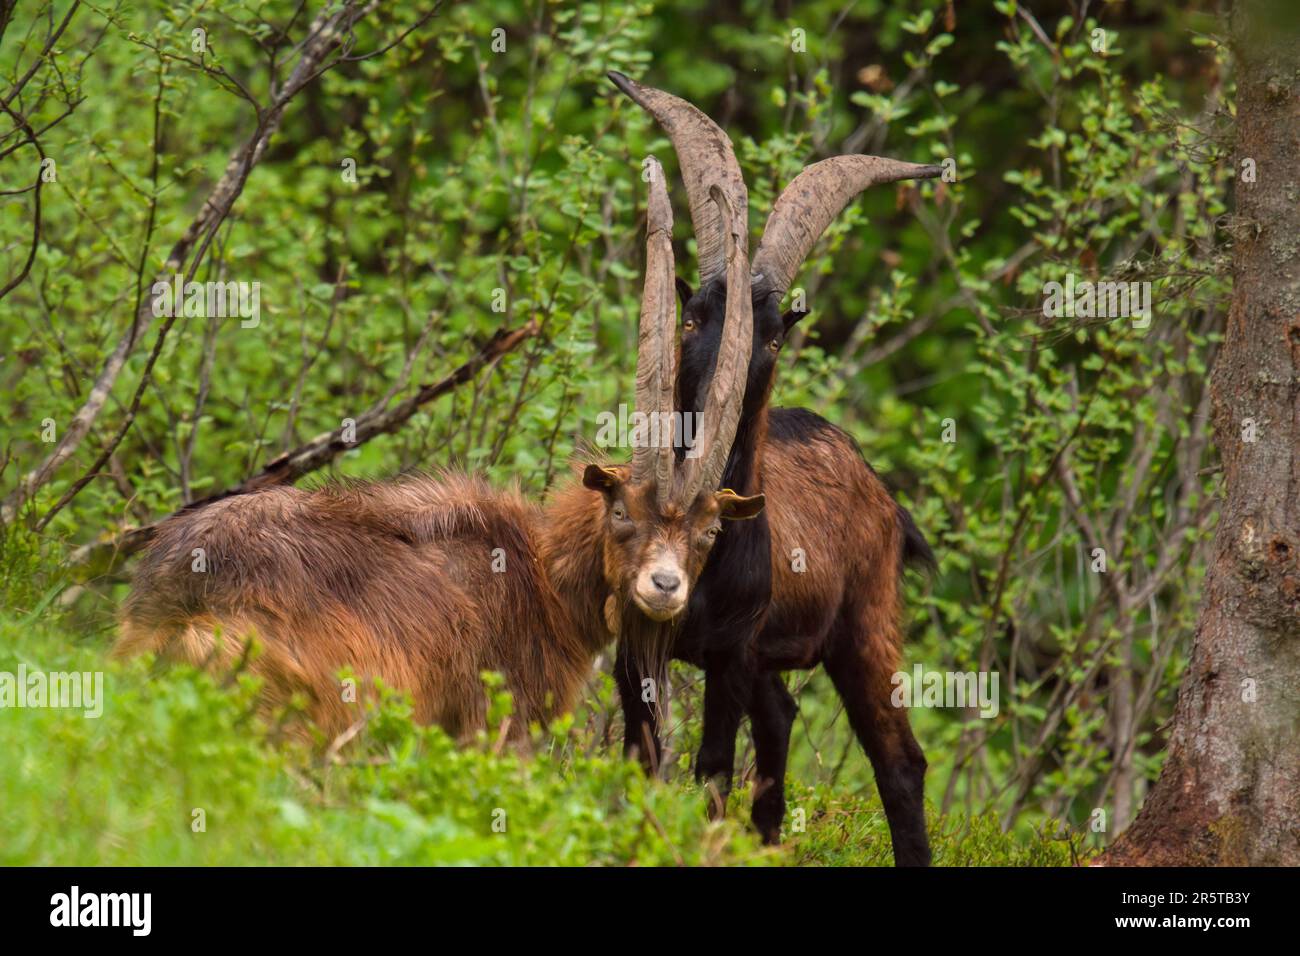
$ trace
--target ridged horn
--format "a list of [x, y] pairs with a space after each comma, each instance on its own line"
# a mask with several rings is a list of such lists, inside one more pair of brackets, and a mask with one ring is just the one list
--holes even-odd
[[671, 242], [673, 218], [663, 170], [657, 159], [650, 157], [646, 165], [650, 178], [647, 206], [646, 267], [639, 327], [635, 398], [636, 410], [648, 417], [647, 441], [639, 443], [633, 450], [631, 481], [642, 482], [653, 479], [657, 486], [657, 496], [661, 506], [668, 502], [672, 487], [674, 462], [673, 441], [673, 404], [676, 360], [675, 339], [676, 320], [675, 267]]
[[677, 157], [689, 200], [692, 225], [697, 243], [700, 287], [721, 274], [726, 267], [723, 231], [717, 207], [710, 199], [710, 190], [715, 187], [722, 189], [734, 210], [747, 211], [747, 195], [742, 175], [729, 138], [712, 120], [690, 103], [666, 92], [639, 84], [618, 71], [610, 71], [606, 76], [625, 94], [654, 117], [670, 138]]
[[702, 415], [703, 421], [697, 441], [700, 452], [699, 457], [685, 460], [686, 475], [683, 484], [683, 504], [689, 505], [701, 491], [717, 489], [722, 480], [742, 409], [753, 336], [753, 313], [747, 252], [747, 229], [743, 205], [738, 211], [723, 190], [716, 186], [711, 189], [711, 198], [718, 208], [726, 242], [726, 295], [725, 316], [721, 342]]
[[845, 155], [828, 158], [810, 166], [799, 173], [778, 198], [766, 223], [752, 266], [755, 284], [760, 292], [785, 294], [801, 265], [825, 230], [852, 199], [869, 187], [902, 180], [935, 178], [943, 172], [943, 166], [916, 164], [870, 155]]

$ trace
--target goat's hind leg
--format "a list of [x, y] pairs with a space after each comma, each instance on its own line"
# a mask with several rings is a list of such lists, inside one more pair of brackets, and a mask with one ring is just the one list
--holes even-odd
[[926, 760], [911, 730], [907, 710], [892, 705], [891, 696], [895, 653], [866, 635], [843, 636], [849, 639], [838, 640], [826, 662], [826, 668], [844, 704], [851, 724], [871, 762], [891, 833], [895, 862], [898, 866], [928, 866], [931, 858], [924, 817], [924, 779]]

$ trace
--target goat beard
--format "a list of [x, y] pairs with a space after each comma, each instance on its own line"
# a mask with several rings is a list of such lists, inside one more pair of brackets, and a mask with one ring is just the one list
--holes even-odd
[[[625, 599], [618, 602], [616, 609], [615, 620], [609, 622], [625, 652], [628, 663], [634, 669], [633, 677], [643, 682], [647, 678], [653, 681], [653, 701], [646, 701], [652, 704], [656, 720], [661, 726], [666, 723], [669, 689], [668, 671], [678, 624], [678, 619], [658, 623], [646, 617], [632, 601]], [[644, 698], [644, 683], [637, 688]]]

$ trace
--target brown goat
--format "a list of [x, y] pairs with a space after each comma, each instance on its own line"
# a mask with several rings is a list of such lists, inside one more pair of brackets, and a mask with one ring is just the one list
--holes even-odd
[[[312, 490], [284, 487], [227, 498], [163, 521], [135, 576], [115, 654], [149, 653], [202, 666], [228, 667], [240, 657], [244, 635], [257, 635], [263, 648], [250, 667], [264, 679], [267, 708], [283, 706], [296, 691], [307, 695], [310, 716], [327, 734], [341, 733], [361, 715], [337, 676], [347, 667], [365, 688], [375, 677], [413, 696], [416, 718], [462, 736], [483, 727], [487, 709], [480, 673], [501, 671], [513, 695], [520, 726], [571, 709], [597, 653], [612, 640], [606, 604], [611, 595], [630, 594], [639, 619], [636, 580], [668, 548], [692, 582], [699, 577], [721, 519], [751, 517], [762, 503], [725, 491], [699, 497], [690, 511], [658, 508], [652, 487], [630, 484], [630, 468], [591, 466], [580, 482], [567, 483], [543, 509], [514, 491], [498, 491], [479, 478], [461, 475], [329, 485]], [[773, 598], [766, 631], [790, 638], [761, 643], [764, 669], [808, 668], [851, 645], [863, 656], [863, 671], [882, 686], [859, 689], [863, 707], [877, 701], [885, 711], [874, 719], [882, 729], [899, 719], [886, 705], [899, 654], [897, 587], [904, 540], [892, 499], [846, 435], [828, 425], [821, 434], [772, 434], [765, 462], [772, 536]], [[789, 558], [797, 547], [810, 556], [805, 571], [795, 571]], [[815, 524], [808, 522], [810, 502], [825, 512]], [[855, 725], [869, 715], [849, 713]]]
[[[694, 458], [678, 466], [669, 440], [635, 449], [631, 466], [587, 465], [580, 482], [565, 486], [543, 510], [513, 491], [497, 492], [479, 479], [460, 475], [326, 486], [313, 491], [284, 487], [224, 498], [161, 522], [123, 610], [119, 656], [148, 652], [201, 666], [233, 663], [244, 637], [255, 635], [263, 647], [250, 668], [264, 678], [267, 707], [281, 706], [297, 693], [307, 695], [311, 716], [327, 733], [338, 734], [357, 720], [356, 697], [336, 676], [346, 667], [367, 687], [376, 678], [413, 696], [416, 718], [462, 736], [484, 727], [486, 703], [479, 674], [489, 669], [503, 673], [521, 719], [515, 729], [570, 708], [597, 651], [615, 633], [644, 648], [668, 646], [668, 638], [654, 637], [682, 612], [724, 519], [752, 517], [763, 509], [763, 495], [744, 497], [718, 487], [739, 418], [752, 330], [744, 229], [719, 194], [719, 214], [727, 227], [728, 267], [741, 293], [728, 303], [724, 337]], [[675, 328], [671, 217], [662, 170], [653, 164], [647, 216], [647, 271], [638, 354], [636, 405], [641, 413], [671, 419]]]
[[[604, 612], [612, 580], [634, 595], [639, 572], [662, 559], [665, 547], [693, 582], [702, 567], [720, 518], [749, 517], [761, 503], [726, 492], [700, 496], [691, 509], [656, 509], [650, 489], [629, 484], [629, 469], [592, 466], [541, 509], [514, 491], [497, 491], [478, 478], [456, 475], [300, 489], [288, 487], [228, 498], [163, 521], [136, 575], [115, 653], [126, 656], [146, 651], [197, 665], [231, 666], [242, 652], [242, 637], [256, 635], [263, 647], [250, 668], [264, 679], [267, 708], [283, 706], [296, 691], [307, 694], [311, 719], [329, 734], [341, 733], [361, 713], [337, 675], [349, 667], [363, 688], [376, 679], [412, 694], [417, 721], [439, 724], [457, 736], [483, 728], [487, 707], [480, 676], [486, 669], [504, 674], [522, 727], [571, 708], [597, 652], [611, 639]], [[202, 548], [203, 571], [195, 571], [195, 548]]]

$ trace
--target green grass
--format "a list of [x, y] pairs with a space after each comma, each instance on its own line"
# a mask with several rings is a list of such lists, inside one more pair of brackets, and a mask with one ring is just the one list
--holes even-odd
[[[407, 700], [389, 694], [362, 733], [327, 760], [320, 751], [284, 741], [254, 715], [257, 685], [250, 676], [220, 684], [191, 668], [154, 669], [145, 662], [108, 662], [106, 635], [84, 635], [58, 610], [59, 574], [11, 536], [3, 560], [6, 612], [0, 612], [0, 671], [104, 672], [103, 716], [90, 720], [79, 710], [48, 708], [0, 709], [0, 865], [97, 865], [424, 864], [467, 865], [892, 865], [888, 828], [876, 795], [790, 783], [786, 841], [779, 849], [762, 848], [746, 825], [751, 791], [746, 787], [731, 795], [727, 819], [714, 824], [705, 818], [706, 797], [683, 773], [670, 782], [650, 781], [599, 739], [585, 715], [571, 716], [533, 734], [528, 756], [498, 745], [493, 734], [460, 749], [441, 730], [413, 725]], [[967, 821], [931, 814], [935, 863], [961, 865], [1062, 865], [1071, 862], [1067, 845], [1041, 837], [1008, 837], [988, 818]], [[498, 692], [492, 711], [499, 715], [508, 708], [508, 697]]]
[[[785, 862], [797, 865], [852, 866], [893, 866], [892, 849], [883, 807], [875, 793], [865, 796], [837, 794], [824, 787], [801, 787], [792, 781], [788, 786], [788, 801], [791, 808], [806, 808], [806, 833], [790, 833], [785, 837], [790, 856]], [[1069, 843], [1039, 831], [1025, 838], [1003, 833], [994, 815], [966, 818], [956, 815], [940, 816], [928, 807], [927, 819], [934, 866], [1068, 866], [1073, 861]]]
[[[804, 832], [792, 823], [783, 848], [763, 850], [745, 827], [749, 791], [733, 793], [727, 821], [707, 822], [703, 795], [691, 786], [647, 781], [638, 768], [612, 755], [596, 753], [571, 718], [534, 737], [534, 754], [525, 758], [488, 740], [460, 749], [438, 729], [414, 726], [404, 700], [391, 698], [376, 712], [366, 734], [329, 761], [298, 745], [272, 742], [253, 712], [255, 681], [245, 677], [226, 689], [187, 667], [152, 675], [143, 665], [107, 665], [101, 652], [69, 643], [63, 635], [10, 618], [1, 625], [0, 669], [105, 670], [106, 701], [102, 717], [88, 720], [79, 710], [15, 709], [0, 712], [0, 865], [484, 864], [639, 865], [762, 864], [891, 865], [889, 833], [877, 799], [791, 785], [790, 808], [804, 810]], [[1066, 846], [1048, 840], [1017, 845], [985, 817], [964, 825], [951, 818], [933, 820], [935, 863], [969, 865], [1061, 865], [1070, 862]]]
[[267, 864], [691, 864], [766, 862], [772, 860], [739, 825], [707, 823], [693, 794], [646, 781], [635, 767], [616, 758], [582, 756], [565, 721], [539, 739], [531, 760], [487, 742], [459, 750], [441, 730], [414, 726], [405, 700], [390, 698], [375, 713], [366, 733], [329, 761], [301, 746], [273, 742], [253, 713], [255, 682], [246, 676], [227, 689], [217, 686], [207, 675], [182, 667], [152, 676], [144, 665], [108, 666], [100, 653], [67, 645], [58, 635], [10, 620], [0, 626], [0, 670], [16, 671], [18, 664], [51, 671], [104, 669], [107, 700], [102, 717], [88, 720], [80, 711], [44, 708], [0, 710], [0, 864], [166, 865]]

